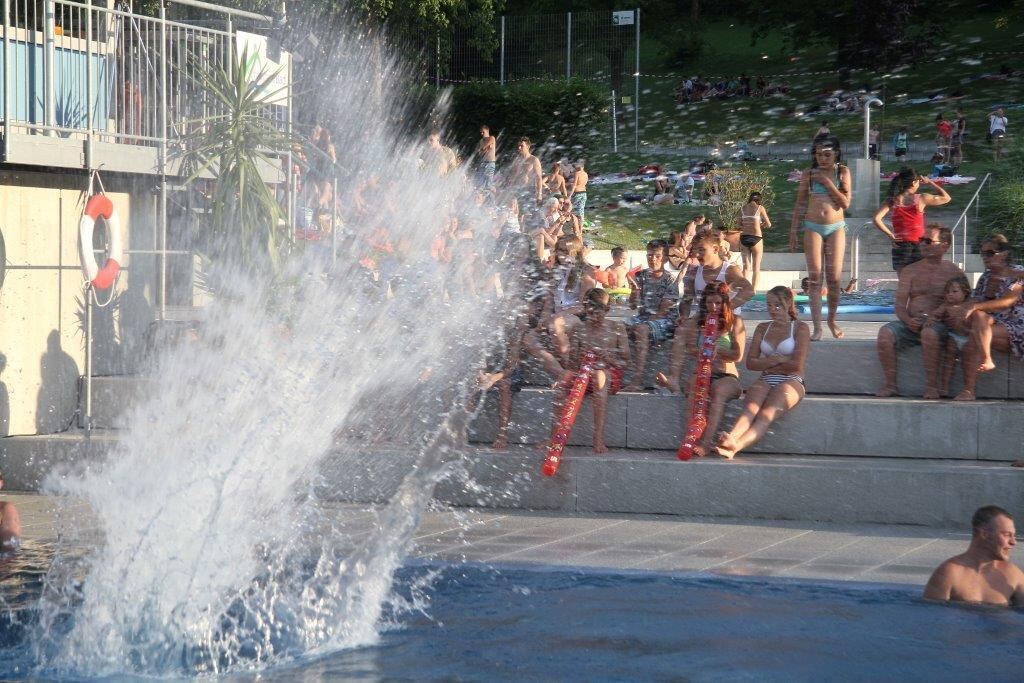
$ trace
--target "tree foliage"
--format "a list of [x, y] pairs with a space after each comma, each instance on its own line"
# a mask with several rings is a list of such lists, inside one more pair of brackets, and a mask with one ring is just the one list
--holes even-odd
[[739, 229], [741, 207], [746, 203], [750, 193], [759, 192], [762, 197], [762, 205], [769, 210], [774, 202], [774, 194], [771, 183], [771, 174], [766, 170], [753, 168], [745, 164], [740, 166], [712, 171], [718, 175], [717, 185], [720, 202], [715, 208], [719, 216], [719, 222], [724, 228]]

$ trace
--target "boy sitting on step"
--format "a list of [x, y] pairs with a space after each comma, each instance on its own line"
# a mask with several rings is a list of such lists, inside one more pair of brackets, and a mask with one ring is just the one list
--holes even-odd
[[592, 289], [584, 296], [582, 319], [584, 323], [573, 329], [570, 338], [570, 349], [567, 371], [556, 387], [556, 396], [554, 408], [554, 423], [557, 424], [576, 375], [581, 370], [586, 352], [592, 353], [596, 358], [592, 366], [587, 391], [592, 397], [594, 415], [593, 448], [595, 453], [607, 452], [604, 436], [608, 397], [618, 392], [622, 384], [623, 372], [630, 360], [628, 335], [624, 323], [605, 319], [610, 308], [608, 293], [601, 289]]

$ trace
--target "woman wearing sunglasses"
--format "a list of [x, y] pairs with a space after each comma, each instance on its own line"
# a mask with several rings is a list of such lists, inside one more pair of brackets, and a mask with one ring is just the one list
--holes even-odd
[[815, 341], [821, 339], [821, 310], [823, 264], [827, 287], [828, 313], [827, 321], [833, 336], [838, 339], [843, 337], [843, 330], [835, 323], [841, 288], [840, 284], [846, 239], [845, 209], [849, 208], [852, 196], [851, 174], [848, 168], [841, 164], [841, 150], [838, 138], [831, 136], [816, 138], [812, 148], [812, 167], [803, 172], [800, 179], [790, 232], [790, 250], [796, 252], [798, 230], [803, 227], [803, 243], [809, 279], [810, 300], [813, 328], [810, 340]]
[[1024, 267], [1010, 263], [1010, 246], [1006, 237], [1000, 234], [992, 234], [982, 244], [981, 255], [986, 268], [974, 289], [971, 339], [964, 348], [964, 388], [954, 400], [966, 401], [975, 400], [975, 386], [978, 373], [991, 371], [996, 367], [991, 355], [993, 349], [1004, 352], [1011, 351], [1019, 360], [1024, 357]]

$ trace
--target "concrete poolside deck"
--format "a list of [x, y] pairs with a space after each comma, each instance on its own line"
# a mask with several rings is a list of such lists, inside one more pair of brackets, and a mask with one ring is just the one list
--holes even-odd
[[[773, 577], [797, 579], [869, 582], [923, 586], [938, 563], [966, 548], [969, 532], [894, 525], [853, 525], [800, 522], [754, 521], [667, 517], [650, 515], [588, 515], [460, 509], [427, 512], [417, 532], [410, 559], [434, 560], [448, 563], [477, 562], [489, 564]], [[21, 512], [26, 543], [54, 542], [60, 532], [55, 499], [35, 494], [10, 494], [3, 497], [15, 503]], [[355, 537], [370, 532], [376, 520], [372, 507], [330, 503], [326, 505]], [[89, 511], [84, 505], [71, 508], [88, 518]]]

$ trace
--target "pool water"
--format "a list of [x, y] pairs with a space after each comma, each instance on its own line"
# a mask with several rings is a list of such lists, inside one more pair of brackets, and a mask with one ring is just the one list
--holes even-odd
[[[435, 573], [426, 596], [416, 597], [421, 610], [391, 616], [394, 624], [383, 629], [378, 645], [307, 658], [263, 673], [267, 680], [567, 680], [612, 681], [628, 680], [759, 681], [829, 680], [1020, 681], [1024, 664], [1024, 614], [1018, 611], [944, 606], [920, 602], [917, 589], [867, 585], [716, 577], [493, 567], [469, 564], [408, 566], [399, 574], [397, 591], [412, 600], [414, 589], [426, 575]], [[24, 676], [28, 664], [21, 632], [0, 618], [0, 677]]]

